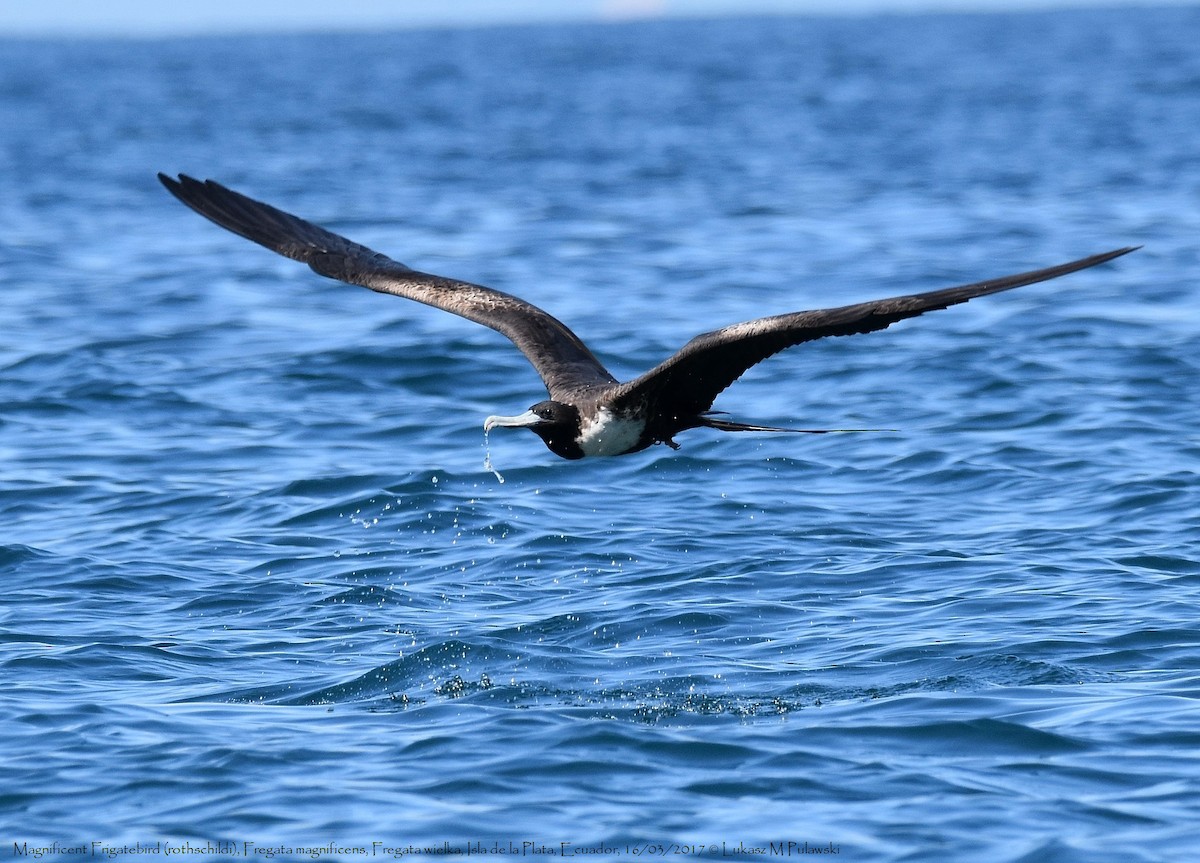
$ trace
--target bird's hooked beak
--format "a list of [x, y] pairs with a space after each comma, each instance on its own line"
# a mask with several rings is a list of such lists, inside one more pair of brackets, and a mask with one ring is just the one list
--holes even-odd
[[496, 427], [529, 427], [543, 421], [543, 418], [531, 409], [522, 414], [514, 416], [490, 416], [486, 418], [484, 425], [485, 433]]

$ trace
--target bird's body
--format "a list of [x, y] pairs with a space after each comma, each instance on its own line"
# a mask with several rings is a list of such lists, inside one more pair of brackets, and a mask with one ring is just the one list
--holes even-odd
[[582, 419], [577, 441], [584, 456], [607, 456], [624, 454], [648, 445], [643, 442], [647, 424], [646, 418], [633, 412], [617, 414], [606, 405], [601, 404], [594, 415]]
[[549, 398], [516, 417], [489, 416], [484, 427], [526, 427], [538, 434], [552, 452], [566, 459], [627, 454], [661, 442], [675, 448], [674, 436], [687, 429], [704, 427], [722, 431], [821, 432], [814, 429], [786, 429], [741, 423], [718, 418], [711, 409], [716, 396], [753, 365], [788, 347], [823, 337], [876, 331], [900, 320], [990, 294], [1054, 278], [1108, 261], [1134, 249], [1127, 247], [1045, 269], [952, 288], [822, 310], [798, 312], [753, 320], [696, 336], [671, 357], [631, 382], [618, 382], [570, 329], [541, 309], [514, 296], [482, 286], [421, 272], [304, 220], [233, 191], [213, 181], [198, 181], [183, 175], [178, 180], [159, 174], [162, 184], [183, 203], [219, 225], [280, 254], [308, 264], [317, 274], [425, 303], [489, 327], [508, 337], [533, 365], [547, 387]]

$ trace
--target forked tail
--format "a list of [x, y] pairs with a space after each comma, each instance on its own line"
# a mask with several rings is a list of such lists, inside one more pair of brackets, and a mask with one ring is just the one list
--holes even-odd
[[897, 429], [870, 429], [864, 428], [842, 429], [803, 429], [775, 427], [742, 423], [716, 418], [710, 415], [701, 416], [702, 422], [701, 426], [727, 432], [747, 432], [800, 433], [815, 434], [861, 432], [893, 432]]

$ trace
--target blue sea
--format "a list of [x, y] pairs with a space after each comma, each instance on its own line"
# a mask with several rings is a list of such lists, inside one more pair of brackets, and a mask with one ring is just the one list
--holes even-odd
[[[0, 43], [0, 858], [67, 860], [680, 859], [914, 861], [1184, 861], [1200, 855], [1200, 7], [984, 14], [688, 20], [344, 34]], [[485, 415], [519, 413], [545, 393], [526, 360], [495, 332], [417, 304], [334, 283], [199, 219], [162, 190], [156, 171], [212, 177], [423, 269], [512, 291], [561, 317], [624, 380], [650, 368], [699, 332], [760, 316], [946, 287], [1139, 244], [1142, 250], [1092, 270], [930, 314], [879, 333], [801, 345], [754, 368], [715, 405], [743, 422], [888, 431], [817, 436], [686, 432], [679, 443], [620, 458], [562, 462], [526, 431], [482, 431]]]

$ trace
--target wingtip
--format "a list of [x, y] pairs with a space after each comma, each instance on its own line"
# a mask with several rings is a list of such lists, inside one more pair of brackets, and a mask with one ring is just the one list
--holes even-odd
[[216, 185], [213, 181], [209, 180], [205, 181], [198, 180], [184, 173], [180, 173], [176, 176], [172, 176], [163, 172], [157, 172], [157, 178], [163, 186], [174, 193], [184, 190], [190, 186], [195, 186]]
[[1117, 258], [1138, 250], [1143, 247], [1140, 245], [1122, 247], [1106, 252], [1096, 254], [1079, 260], [1074, 262], [1074, 266], [1070, 265], [1065, 265], [1073, 268], [1069, 271], [1074, 271], [1078, 269], [1084, 269], [1107, 263]]
[[189, 184], [194, 184], [197, 182], [187, 175], [181, 173], [174, 177], [162, 172], [158, 172], [157, 177], [160, 182], [172, 195], [181, 200], [184, 200], [186, 190]]
[[1119, 248], [1112, 251], [1103, 256], [1107, 260], [1111, 260], [1138, 250], [1142, 249], [1143, 245], [1137, 245], [1133, 246], [1128, 246]]

